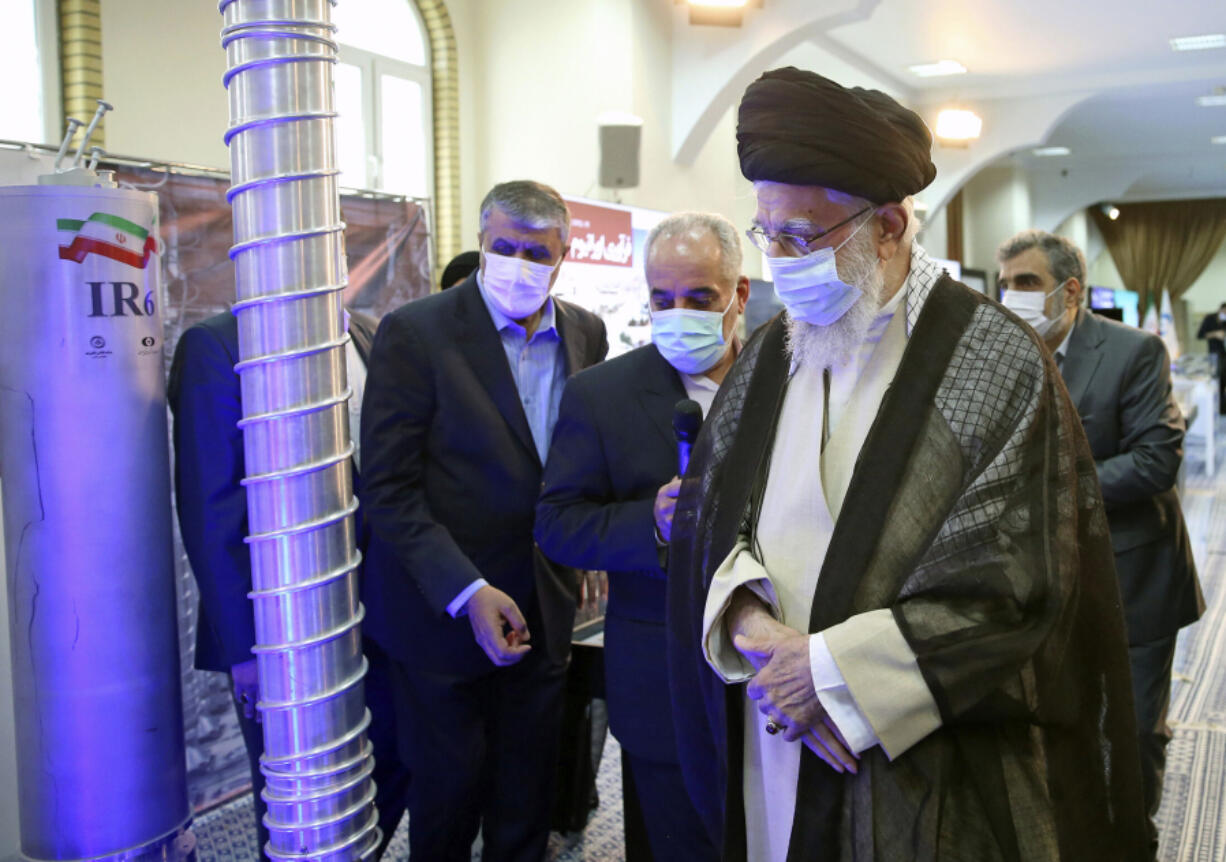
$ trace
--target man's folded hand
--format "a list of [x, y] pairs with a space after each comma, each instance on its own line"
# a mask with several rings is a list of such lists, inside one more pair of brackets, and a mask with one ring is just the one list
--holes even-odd
[[809, 653], [809, 637], [776, 623], [784, 631], [766, 635], [738, 634], [734, 636], [734, 645], [759, 671], [748, 684], [747, 695], [758, 704], [759, 710], [767, 719], [782, 727], [783, 739], [790, 741], [801, 740], [836, 771], [858, 772], [857, 760], [820, 703], [814, 686]]
[[501, 667], [518, 663], [530, 650], [530, 635], [523, 616], [514, 600], [504, 592], [486, 584], [477, 590], [466, 602], [465, 611], [478, 644], [494, 664]]

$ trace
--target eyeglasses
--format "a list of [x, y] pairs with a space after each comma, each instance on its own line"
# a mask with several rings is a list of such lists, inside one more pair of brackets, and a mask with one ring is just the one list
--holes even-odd
[[764, 253], [768, 254], [773, 244], [777, 243], [792, 256], [802, 256], [816, 250], [813, 245], [820, 239], [859, 217], [873, 208], [871, 204], [829, 228], [812, 235], [801, 235], [783, 231], [776, 233], [767, 232], [760, 226], [754, 226], [746, 231], [747, 236], [754, 246]]

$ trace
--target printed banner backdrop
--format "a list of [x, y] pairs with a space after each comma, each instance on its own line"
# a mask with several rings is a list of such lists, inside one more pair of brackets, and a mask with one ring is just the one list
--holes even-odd
[[669, 214], [660, 211], [571, 197], [565, 197], [571, 215], [570, 250], [560, 272], [552, 294], [575, 303], [599, 315], [605, 322], [608, 331], [609, 359], [650, 342], [651, 334], [648, 290], [643, 269], [644, 248], [649, 231]]
[[[234, 269], [227, 253], [233, 241], [231, 210], [224, 197], [230, 181], [225, 178], [116, 167], [118, 181], [158, 193], [161, 227], [165, 362], [167, 372], [180, 335], [194, 323], [228, 309], [235, 298]], [[179, 601], [180, 652], [186, 733], [190, 802], [197, 813], [247, 790], [251, 781], [226, 675], [193, 669], [198, 594], [178, 532], [176, 519], [175, 551]], [[346, 305], [377, 317], [430, 291], [428, 214], [421, 203], [360, 195], [342, 195], [342, 216], [345, 222], [349, 284], [345, 294]]]

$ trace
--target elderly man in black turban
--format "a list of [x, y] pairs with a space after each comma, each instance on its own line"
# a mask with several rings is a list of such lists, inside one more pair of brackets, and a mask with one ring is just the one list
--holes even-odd
[[749, 236], [766, 254], [785, 312], [755, 334], [726, 378], [693, 452], [672, 528], [669, 605], [671, 678], [686, 785], [728, 860], [760, 862], [938, 860], [1128, 860], [1145, 858], [1146, 847], [1124, 628], [1104, 509], [1088, 444], [1050, 354], [1030, 329], [1002, 307], [949, 278], [914, 240], [918, 227], [910, 198], [934, 179], [930, 135], [920, 118], [881, 92], [845, 88], [814, 74], [790, 68], [767, 73], [746, 90], [736, 133], [742, 171], [754, 183], [759, 207]]

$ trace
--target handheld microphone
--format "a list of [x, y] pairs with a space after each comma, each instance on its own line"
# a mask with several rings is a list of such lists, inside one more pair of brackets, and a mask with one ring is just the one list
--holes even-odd
[[689, 399], [681, 399], [674, 405], [673, 430], [677, 442], [678, 454], [679, 476], [684, 476], [688, 467], [692, 447], [699, 433], [703, 421], [702, 408], [696, 401]]

